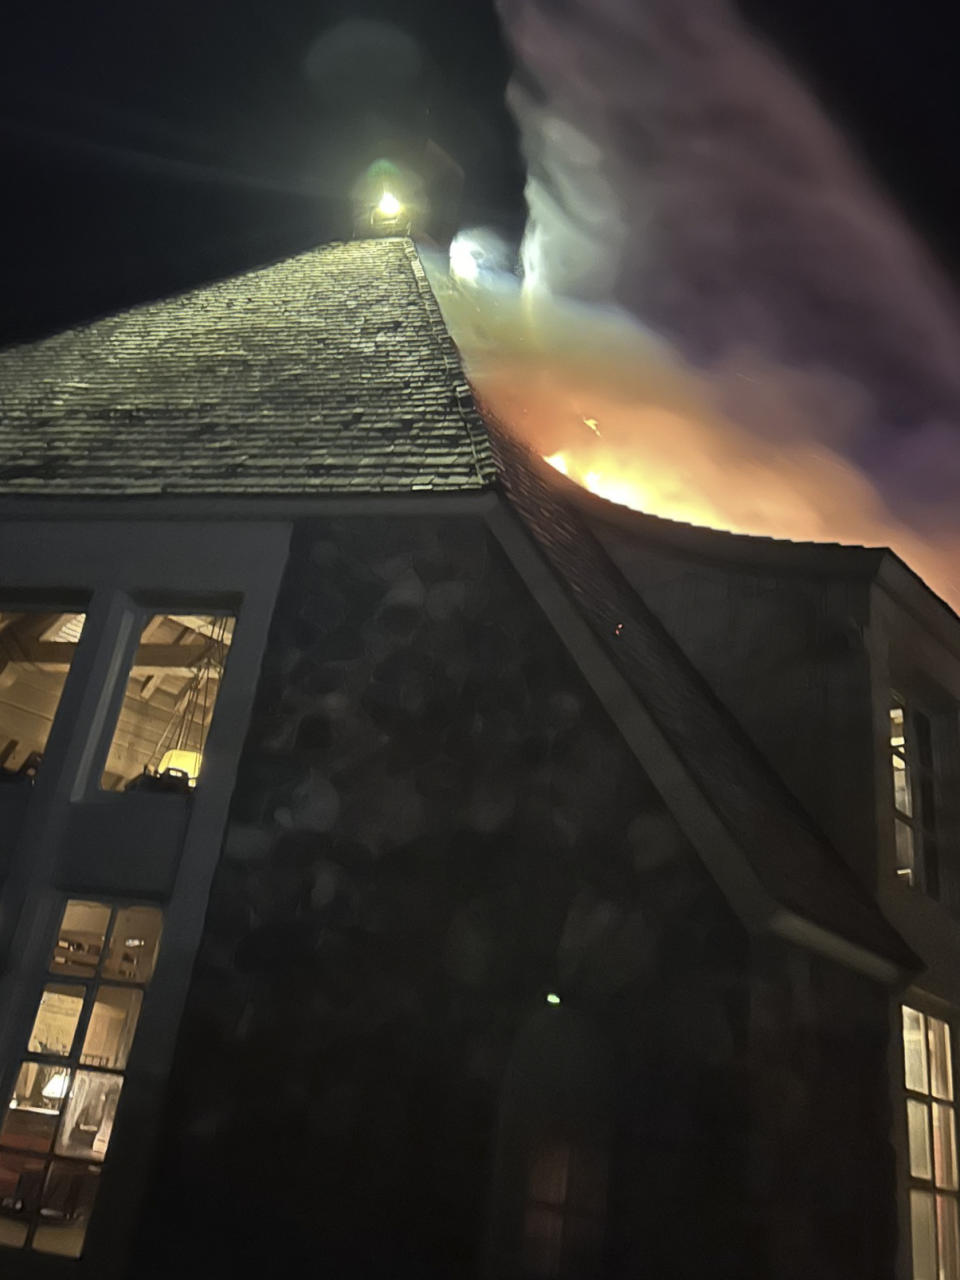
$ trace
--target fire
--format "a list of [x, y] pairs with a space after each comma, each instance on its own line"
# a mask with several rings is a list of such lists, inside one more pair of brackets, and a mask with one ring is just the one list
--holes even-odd
[[667, 519], [726, 531], [788, 540], [889, 546], [954, 607], [960, 606], [960, 527], [955, 511], [921, 511], [897, 500], [900, 491], [882, 488], [857, 458], [855, 447], [863, 437], [864, 406], [857, 390], [843, 379], [768, 366], [748, 351], [710, 370], [694, 369], [656, 336], [618, 313], [526, 294], [510, 288], [463, 288], [445, 275], [431, 277], [446, 320], [460, 350], [480, 408], [523, 441], [558, 472], [592, 493], [618, 505]]
[[639, 479], [609, 470], [597, 470], [586, 460], [578, 460], [565, 450], [544, 456], [544, 460], [561, 474], [577, 483], [590, 492], [613, 503], [638, 511], [654, 514], [666, 518], [734, 532], [745, 532], [705, 501], [698, 502], [671, 490], [671, 485], [643, 484]]

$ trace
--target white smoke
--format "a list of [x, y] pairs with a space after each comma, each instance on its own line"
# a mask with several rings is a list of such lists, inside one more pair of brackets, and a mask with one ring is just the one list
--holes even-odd
[[[776, 56], [750, 35], [725, 0], [498, 0], [518, 70], [510, 94], [528, 164], [528, 224], [522, 251], [528, 294], [560, 296], [628, 313], [639, 327], [621, 346], [647, 343], [651, 331], [672, 348], [671, 396], [684, 363], [696, 386], [713, 479], [691, 462], [689, 483], [705, 488], [699, 507], [750, 506], [750, 519], [721, 515], [732, 527], [754, 527], [770, 496], [751, 502], [742, 482], [752, 447], [785, 504], [793, 486], [811, 512], [808, 536], [890, 542], [917, 565], [918, 535], [935, 546], [920, 558], [934, 588], [960, 601], [956, 555], [960, 542], [960, 331], [955, 301], [915, 237], [871, 183], [844, 140]], [[649, 360], [615, 373], [603, 357], [603, 374], [569, 387], [569, 367], [553, 366], [571, 396], [568, 423], [554, 423], [555, 435], [591, 417], [605, 386], [621, 388], [619, 404], [608, 407], [607, 466], [634, 474], [663, 461], [650, 439], [653, 408], [674, 408]], [[540, 308], [536, 332], [505, 337], [501, 305], [499, 338], [491, 341], [489, 316], [461, 346], [491, 386], [508, 380], [518, 352], [536, 352], [553, 413], [559, 412]], [[820, 462], [845, 475], [850, 500], [834, 485], [823, 510], [817, 511]], [[545, 415], [523, 411], [516, 399], [509, 411], [520, 431]], [[582, 308], [576, 321], [586, 348], [591, 346]], [[741, 474], [724, 476], [725, 455]], [[784, 534], [771, 514], [771, 527], [752, 531]], [[455, 323], [472, 328], [462, 305]], [[590, 356], [580, 351], [581, 374]]]

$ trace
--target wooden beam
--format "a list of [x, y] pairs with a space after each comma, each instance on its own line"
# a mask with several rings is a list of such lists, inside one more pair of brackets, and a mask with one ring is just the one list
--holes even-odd
[[[171, 674], [191, 676], [207, 656], [215, 656], [216, 645], [208, 641], [199, 643], [183, 644], [141, 644], [136, 651], [133, 664], [134, 673], [141, 676]], [[22, 639], [0, 632], [0, 655], [12, 664], [31, 664], [45, 671], [67, 671], [78, 648], [74, 643]]]

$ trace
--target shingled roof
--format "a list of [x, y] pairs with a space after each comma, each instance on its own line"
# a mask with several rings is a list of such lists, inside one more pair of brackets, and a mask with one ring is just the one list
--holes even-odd
[[580, 611], [661, 729], [773, 898], [820, 926], [909, 971], [914, 958], [781, 781], [628, 583], [559, 477], [493, 428], [497, 458], [413, 245], [403, 238], [332, 245], [0, 354], [0, 497], [40, 499], [223, 495], [389, 494], [483, 490], [498, 482]]
[[0, 495], [83, 496], [290, 494], [477, 490], [492, 482], [494, 474], [488, 439], [412, 242], [400, 238], [335, 244], [0, 353]]

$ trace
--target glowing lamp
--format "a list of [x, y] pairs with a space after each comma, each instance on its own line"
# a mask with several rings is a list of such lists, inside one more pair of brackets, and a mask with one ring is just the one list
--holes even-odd
[[561, 997], [557, 994], [552, 992], [547, 994], [546, 1001], [548, 1004], [556, 1006], [561, 1004]]
[[176, 770], [187, 774], [190, 787], [195, 786], [202, 762], [202, 752], [180, 748], [175, 748], [166, 751], [161, 758], [158, 768], [158, 773], [161, 774], [169, 770]]
[[394, 218], [398, 216], [401, 211], [403, 206], [394, 194], [388, 191], [384, 191], [376, 207], [378, 213], [384, 217], [389, 218]]
[[68, 1092], [70, 1080], [69, 1073], [65, 1072], [58, 1072], [44, 1085], [41, 1091], [43, 1097], [50, 1100], [59, 1100], [64, 1098]]

